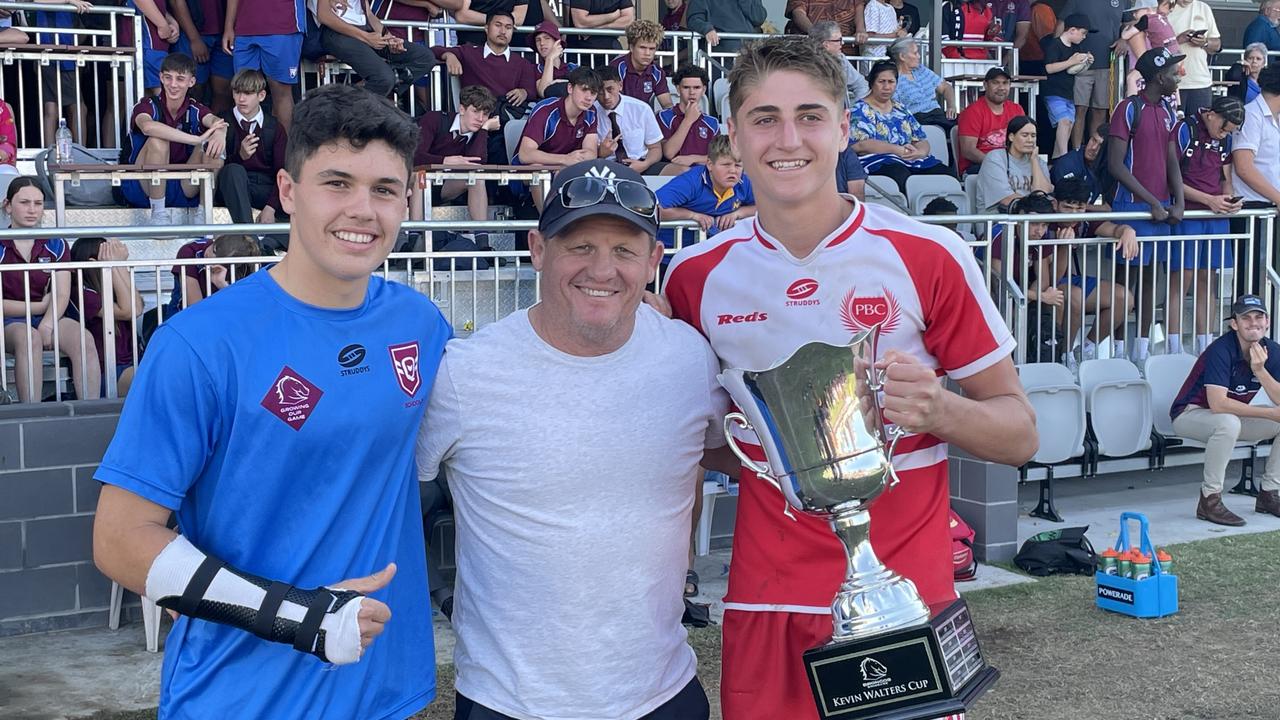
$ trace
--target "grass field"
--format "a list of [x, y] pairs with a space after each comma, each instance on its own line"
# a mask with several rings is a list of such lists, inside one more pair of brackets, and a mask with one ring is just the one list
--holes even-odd
[[[971, 720], [1276, 720], [1280, 715], [1280, 639], [1276, 633], [1280, 604], [1280, 532], [1208, 540], [1171, 547], [1181, 588], [1180, 613], [1163, 619], [1139, 620], [1096, 610], [1092, 577], [1061, 577], [967, 594], [985, 653], [1003, 676], [970, 714]], [[712, 699], [713, 717], [718, 719], [719, 627], [691, 631], [690, 637], [700, 660], [700, 676]], [[440, 667], [438, 701], [416, 717], [423, 720], [452, 719], [452, 667]], [[93, 720], [141, 720], [155, 717], [154, 712], [99, 714]]]

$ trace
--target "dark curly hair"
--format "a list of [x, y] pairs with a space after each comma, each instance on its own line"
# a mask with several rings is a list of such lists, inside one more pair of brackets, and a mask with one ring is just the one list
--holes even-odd
[[329, 84], [310, 92], [295, 110], [288, 138], [284, 168], [293, 178], [298, 178], [302, 166], [320, 147], [340, 141], [350, 144], [355, 150], [361, 150], [372, 141], [384, 141], [403, 158], [407, 174], [412, 171], [413, 159], [419, 140], [418, 127], [411, 118], [386, 100], [358, 87], [339, 84]]

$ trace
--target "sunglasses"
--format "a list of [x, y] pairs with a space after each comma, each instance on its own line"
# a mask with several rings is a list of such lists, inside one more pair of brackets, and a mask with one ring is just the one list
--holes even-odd
[[567, 181], [559, 189], [560, 202], [567, 210], [593, 206], [603, 201], [607, 194], [612, 194], [618, 204], [637, 215], [647, 218], [657, 218], [658, 204], [655, 193], [645, 184], [631, 180], [590, 176], [582, 176]]

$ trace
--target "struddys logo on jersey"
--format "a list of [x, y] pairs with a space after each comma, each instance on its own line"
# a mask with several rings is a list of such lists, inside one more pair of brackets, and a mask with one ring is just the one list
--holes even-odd
[[815, 306], [820, 304], [820, 300], [814, 296], [819, 288], [818, 280], [811, 278], [802, 278], [793, 282], [785, 291], [787, 299], [785, 303], [785, 307]]
[[881, 325], [881, 335], [891, 333], [899, 326], [901, 319], [901, 310], [895, 295], [883, 288], [880, 295], [858, 295], [856, 287], [852, 287], [844, 296], [840, 313], [842, 323], [847, 330], [855, 333], [868, 330], [877, 324]]
[[324, 392], [296, 371], [286, 365], [282, 369], [261, 402], [262, 406], [295, 430], [300, 430], [313, 412]]
[[414, 341], [388, 346], [388, 348], [399, 387], [408, 397], [413, 398], [421, 385], [421, 380], [419, 362], [419, 344]]

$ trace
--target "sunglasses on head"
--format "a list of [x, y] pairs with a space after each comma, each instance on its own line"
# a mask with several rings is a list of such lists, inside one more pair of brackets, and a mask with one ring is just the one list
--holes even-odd
[[632, 180], [591, 176], [582, 176], [567, 181], [559, 189], [560, 202], [567, 209], [572, 209], [588, 207], [598, 204], [605, 199], [606, 194], [612, 194], [620, 206], [642, 217], [649, 218], [657, 218], [658, 206], [656, 195], [646, 184]]

